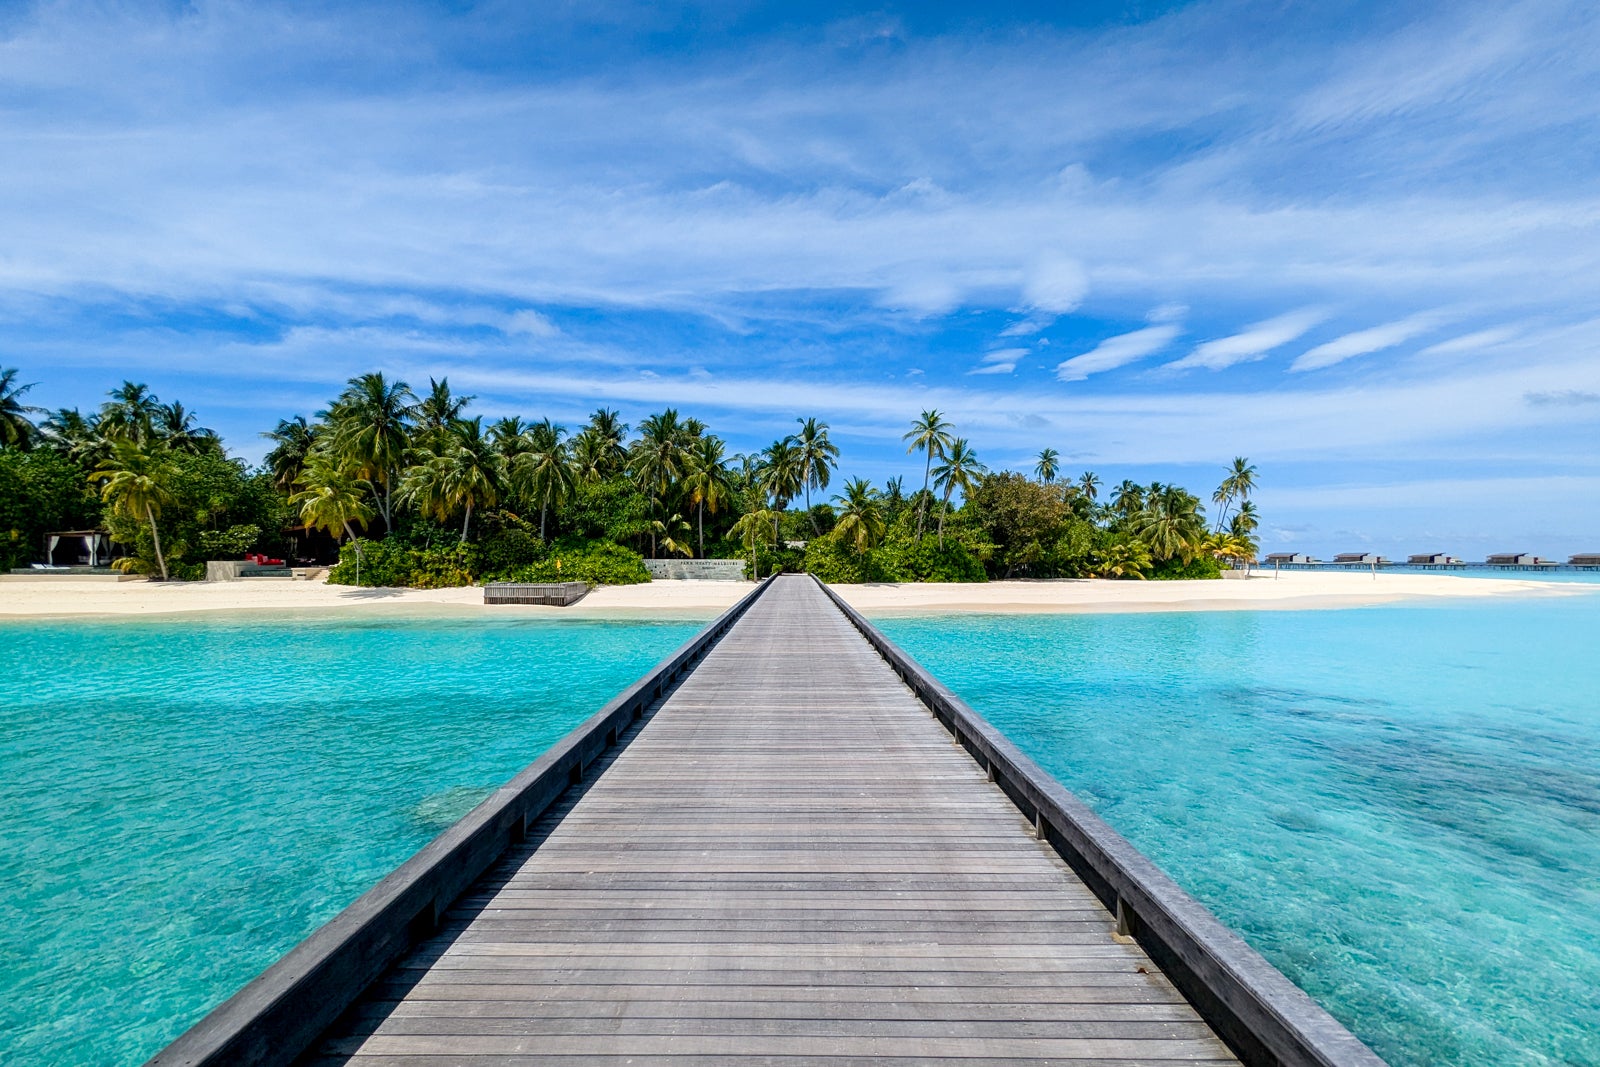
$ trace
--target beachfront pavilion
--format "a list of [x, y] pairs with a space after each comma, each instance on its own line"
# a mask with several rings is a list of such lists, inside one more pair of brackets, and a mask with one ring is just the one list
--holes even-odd
[[108, 532], [101, 530], [78, 530], [74, 531], [53, 531], [45, 534], [43, 544], [46, 564], [52, 566], [83, 566], [94, 567], [109, 566], [112, 555], [112, 542]]

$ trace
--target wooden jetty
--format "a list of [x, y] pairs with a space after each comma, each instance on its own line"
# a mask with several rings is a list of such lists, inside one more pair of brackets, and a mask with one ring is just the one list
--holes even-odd
[[445, 834], [150, 1062], [156, 1064], [284, 1063], [379, 1065], [652, 1064], [1070, 1063], [1085, 1066], [1242, 1063], [1374, 1067], [1377, 1057], [819, 582], [800, 575], [770, 580]]

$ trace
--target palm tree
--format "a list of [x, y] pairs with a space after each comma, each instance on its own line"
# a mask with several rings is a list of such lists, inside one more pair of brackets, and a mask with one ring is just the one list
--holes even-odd
[[1241, 503], [1238, 510], [1230, 521], [1230, 532], [1236, 536], [1248, 538], [1252, 536], [1259, 527], [1259, 517], [1256, 507], [1253, 502], [1246, 500]]
[[704, 515], [708, 510], [714, 515], [731, 497], [733, 489], [727, 468], [724, 443], [716, 436], [705, 436], [697, 439], [687, 452], [686, 459], [687, 473], [683, 484], [688, 500], [697, 508], [697, 537], [699, 555], [704, 558]]
[[1046, 447], [1038, 454], [1035, 473], [1039, 481], [1047, 485], [1055, 482], [1059, 472], [1059, 453], [1055, 449]]
[[[802, 426], [801, 432], [793, 437], [800, 464], [800, 477], [805, 496], [807, 514], [811, 512], [810, 493], [812, 489], [825, 490], [830, 482], [830, 469], [836, 466], [839, 448], [831, 443], [828, 434], [828, 425], [814, 418], [798, 419]], [[811, 518], [814, 532], [820, 535], [820, 529], [813, 514]]]
[[751, 578], [759, 578], [757, 552], [758, 545], [776, 543], [777, 512], [763, 508], [758, 508], [744, 514], [733, 526], [731, 534], [751, 552]]
[[[669, 490], [682, 474], [686, 433], [675, 409], [668, 408], [661, 413], [649, 416], [640, 426], [640, 438], [634, 443], [630, 455], [631, 467], [638, 484], [650, 500], [652, 519], [662, 506]], [[652, 556], [656, 549], [656, 536], [652, 533]]]
[[1244, 457], [1235, 457], [1224, 479], [1212, 496], [1213, 502], [1221, 506], [1218, 515], [1216, 529], [1220, 531], [1231, 505], [1234, 500], [1246, 501], [1255, 488], [1256, 468]]
[[1152, 562], [1148, 548], [1141, 541], [1117, 541], [1108, 546], [1101, 554], [1095, 573], [1097, 577], [1114, 579], [1123, 578], [1145, 579]]
[[610, 458], [609, 445], [587, 425], [573, 437], [570, 443], [571, 462], [578, 477], [585, 482], [593, 483], [603, 477]]
[[220, 448], [220, 440], [215, 430], [197, 425], [194, 414], [188, 411], [180, 401], [158, 406], [153, 420], [155, 432], [173, 449], [197, 454]]
[[987, 470], [963, 437], [953, 441], [945, 452], [943, 462], [933, 470], [935, 485], [943, 490], [938, 528], [939, 548], [943, 549], [943, 527], [950, 500], [954, 491], [960, 489], [965, 497], [975, 486], [977, 476]]
[[352, 525], [358, 523], [364, 525], [374, 517], [374, 511], [366, 501], [372, 496], [372, 487], [364, 480], [355, 477], [342, 469], [334, 458], [325, 452], [318, 450], [308, 454], [293, 483], [299, 489], [290, 495], [288, 503], [299, 510], [302, 521], [309, 527], [323, 530], [336, 539], [342, 532], [355, 547], [357, 559], [357, 584], [360, 585], [361, 546]]
[[102, 406], [99, 418], [99, 430], [108, 436], [121, 437], [142, 445], [147, 444], [155, 437], [155, 423], [160, 407], [158, 398], [150, 392], [147, 385], [124, 380], [121, 386], [109, 392], [112, 401]]
[[430, 377], [428, 394], [415, 404], [415, 413], [419, 434], [434, 444], [441, 442], [462, 415], [467, 406], [476, 398], [472, 396], [453, 396], [446, 377], [436, 381]]
[[118, 513], [135, 521], [146, 521], [150, 527], [156, 559], [163, 581], [169, 577], [161, 546], [157, 521], [163, 506], [173, 500], [167, 484], [170, 471], [164, 449], [120, 437], [113, 443], [111, 456], [102, 462], [90, 479], [102, 483], [101, 496]]
[[594, 454], [595, 466], [598, 476], [607, 476], [623, 468], [627, 464], [628, 454], [623, 442], [630, 427], [621, 421], [619, 413], [612, 409], [600, 408], [593, 413], [584, 431], [594, 438]]
[[1205, 535], [1205, 528], [1199, 500], [1180, 487], [1152, 485], [1145, 509], [1135, 520], [1133, 531], [1149, 548], [1154, 559], [1163, 560], [1179, 557], [1186, 563], [1193, 558]]
[[265, 432], [260, 435], [274, 442], [274, 447], [264, 456], [264, 462], [273, 477], [274, 486], [288, 492], [296, 483], [319, 439], [320, 427], [309, 424], [304, 416], [296, 416], [290, 419], [280, 419], [273, 431]]
[[400, 380], [388, 381], [380, 371], [348, 379], [347, 387], [326, 414], [333, 425], [333, 448], [341, 462], [352, 468], [358, 477], [373, 484], [386, 533], [393, 529], [392, 497], [410, 441], [409, 437], [416, 399], [407, 383]]
[[481, 417], [456, 420], [441, 452], [424, 452], [422, 461], [407, 470], [403, 482], [402, 499], [412, 502], [425, 514], [445, 522], [460, 508], [464, 513], [461, 542], [467, 542], [473, 510], [494, 505], [498, 501], [503, 478], [500, 458], [483, 432]]
[[778, 518], [787, 508], [789, 503], [801, 490], [803, 485], [802, 466], [798, 450], [792, 437], [776, 441], [762, 451], [759, 479], [760, 488], [772, 499], [774, 540], [778, 532]]
[[78, 463], [95, 465], [107, 456], [108, 442], [99, 430], [98, 415], [85, 416], [76, 408], [61, 408], [50, 414], [41, 425], [42, 436], [48, 446]]
[[34, 387], [34, 383], [17, 386], [16, 381], [19, 370], [15, 368], [0, 368], [0, 446], [9, 446], [24, 450], [30, 448], [38, 431], [28, 415], [38, 413], [43, 413], [43, 409], [23, 404], [20, 398]]
[[1101, 483], [1099, 477], [1090, 471], [1085, 471], [1078, 480], [1078, 491], [1091, 502], [1096, 499], [1098, 490]]
[[857, 553], [863, 553], [875, 547], [881, 542], [885, 529], [880, 495], [865, 478], [856, 478], [846, 483], [843, 495], [834, 498], [840, 505], [840, 518], [835, 528], [840, 537], [849, 540]]
[[502, 418], [491, 424], [488, 434], [491, 441], [504, 460], [509, 461], [527, 448], [526, 433], [529, 428], [520, 417], [515, 415]]
[[527, 431], [528, 448], [512, 460], [512, 476], [517, 485], [540, 507], [540, 539], [547, 540], [547, 515], [550, 508], [556, 507], [570, 499], [576, 487], [576, 474], [568, 458], [567, 449], [561, 439], [562, 429], [546, 420]]
[[1124, 479], [1118, 486], [1111, 502], [1112, 508], [1124, 519], [1130, 519], [1143, 510], [1145, 501], [1144, 488], [1129, 479]]
[[934, 459], [944, 457], [953, 440], [951, 424], [947, 422], [936, 409], [923, 411], [918, 418], [913, 420], [911, 430], [901, 436], [903, 441], [909, 441], [908, 453], [925, 452], [925, 477], [922, 489], [923, 496], [919, 499], [917, 537], [922, 537], [928, 489]]
[[684, 541], [680, 539], [680, 535], [687, 534], [691, 528], [688, 522], [679, 513], [674, 513], [667, 521], [652, 520], [650, 526], [653, 536], [659, 537], [660, 548], [670, 554], [677, 554], [687, 557], [693, 554], [692, 548]]

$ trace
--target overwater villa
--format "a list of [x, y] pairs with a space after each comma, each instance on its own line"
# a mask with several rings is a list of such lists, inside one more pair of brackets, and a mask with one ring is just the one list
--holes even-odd
[[1445, 553], [1431, 553], [1408, 555], [1407, 565], [1418, 566], [1455, 566], [1464, 565], [1462, 560]]
[[1542, 559], [1533, 553], [1510, 553], [1506, 554], [1492, 554], [1487, 557], [1486, 565], [1493, 567], [1536, 567], [1559, 566], [1556, 561]]
[[1332, 562], [1337, 565], [1388, 565], [1392, 562], [1374, 553], [1358, 552], [1336, 554]]
[[1583, 553], [1573, 555], [1569, 558], [1568, 565], [1570, 566], [1591, 569], [1600, 569], [1600, 553]]
[[1273, 565], [1313, 564], [1322, 562], [1304, 553], [1294, 553], [1274, 553], [1266, 555], [1266, 564]]

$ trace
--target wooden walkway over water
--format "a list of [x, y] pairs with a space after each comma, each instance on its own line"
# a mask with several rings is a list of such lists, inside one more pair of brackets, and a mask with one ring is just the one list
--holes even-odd
[[811, 579], [779, 578], [576, 800], [561, 807], [471, 895], [446, 914], [443, 931], [412, 954], [362, 1003], [350, 1028], [324, 1045], [325, 1061], [399, 1065], [538, 1062], [895, 1062], [1058, 1060], [1098, 1064], [1237, 1061], [1138, 947], [1113, 937], [1114, 922], [1099, 901], [1033, 834], [1028, 824]]
[[[988, 727], [809, 577], [779, 577], [572, 736], [484, 805], [151, 1062], [155, 1064], [286, 1063], [380, 1067], [600, 1064], [1071, 1064], [1087, 1067], [1240, 1062], [1208, 1020], [1252, 1063], [1370, 1067], [1382, 1062]], [[1182, 993], [1140, 944], [1178, 971]]]

